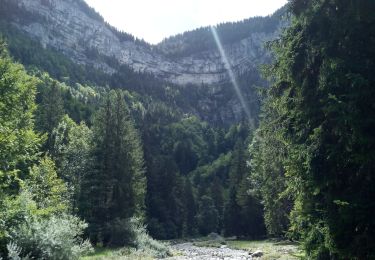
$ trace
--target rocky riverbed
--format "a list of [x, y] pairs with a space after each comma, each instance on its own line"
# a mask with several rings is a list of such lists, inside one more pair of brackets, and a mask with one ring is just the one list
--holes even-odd
[[249, 254], [249, 252], [242, 250], [231, 249], [225, 246], [219, 248], [213, 247], [200, 247], [193, 245], [194, 244], [189, 242], [187, 243], [178, 244], [171, 246], [173, 250], [177, 253], [177, 256], [171, 257], [167, 259], [172, 260], [214, 260], [248, 260], [253, 259]]

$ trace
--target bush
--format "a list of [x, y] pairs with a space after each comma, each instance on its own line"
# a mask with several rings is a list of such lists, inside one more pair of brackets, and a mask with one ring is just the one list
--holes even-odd
[[49, 219], [25, 219], [27, 220], [9, 233], [11, 233], [12, 241], [22, 248], [22, 252], [30, 254], [33, 257], [39, 259], [77, 259], [82, 255], [91, 251], [92, 247], [88, 241], [83, 241], [81, 238], [83, 231], [88, 225], [76, 217], [69, 215], [64, 215], [59, 217], [54, 216]]
[[[12, 243], [7, 244], [8, 256], [9, 259], [14, 260], [24, 260], [29, 259], [29, 256], [23, 257], [25, 258], [20, 257], [22, 250], [22, 249], [15, 244], [11, 242]], [[0, 259], [2, 259], [1, 257]]]
[[43, 214], [37, 214], [39, 213], [35, 203], [27, 192], [22, 192], [16, 199], [8, 202], [6, 209], [6, 214], [3, 215], [6, 227], [12, 227], [7, 229], [6, 235], [8, 243], [7, 248], [9, 257], [13, 256], [13, 259], [24, 259], [28, 257], [36, 259], [78, 259], [80, 255], [90, 252], [92, 248], [89, 242], [82, 240], [83, 230], [87, 227], [86, 223], [82, 221], [77, 217], [67, 214], [63, 214], [60, 216], [51, 216], [47, 217]]
[[154, 239], [148, 235], [145, 225], [138, 219], [136, 218], [131, 218], [129, 222], [130, 226], [130, 231], [131, 229], [134, 239], [134, 243], [137, 249], [137, 251], [143, 252], [158, 258], [166, 257], [171, 254], [170, 253], [168, 246]]
[[77, 259], [83, 254], [90, 252], [93, 249], [88, 241], [83, 241], [81, 238], [83, 231], [88, 225], [76, 217], [69, 215], [64, 215], [59, 217], [54, 216], [49, 219], [41, 219], [37, 220], [33, 219], [26, 219], [26, 222], [22, 224], [15, 229], [11, 231], [12, 241], [22, 248], [22, 252], [28, 253], [33, 257], [39, 259]]

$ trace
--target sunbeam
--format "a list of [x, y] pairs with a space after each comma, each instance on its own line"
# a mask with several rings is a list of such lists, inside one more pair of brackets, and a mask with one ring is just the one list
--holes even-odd
[[226, 70], [227, 70], [230, 79], [232, 83], [235, 90], [237, 96], [246, 115], [249, 121], [251, 122], [252, 120], [251, 114], [246, 102], [245, 101], [243, 97], [243, 95], [240, 88], [232, 69], [223, 47], [220, 39], [216, 29], [214, 26], [209, 27], [211, 28], [212, 33], [218, 49]]

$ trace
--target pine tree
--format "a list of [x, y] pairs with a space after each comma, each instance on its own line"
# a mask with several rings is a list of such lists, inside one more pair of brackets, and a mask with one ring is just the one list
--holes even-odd
[[196, 213], [197, 209], [193, 188], [191, 183], [189, 179], [187, 178], [186, 177], [184, 188], [184, 199], [183, 203], [185, 207], [185, 227], [184, 236], [191, 236], [195, 235], [196, 231]]
[[255, 196], [259, 197], [262, 202], [264, 209], [264, 219], [268, 235], [274, 237], [282, 237], [286, 235], [290, 225], [289, 216], [293, 203], [293, 194], [287, 190], [287, 183], [288, 179], [285, 175], [286, 171], [284, 167], [285, 160], [287, 156], [287, 148], [280, 135], [280, 131], [282, 127], [283, 123], [279, 117], [276, 105], [270, 102], [266, 99], [262, 108], [261, 120], [260, 125], [255, 134], [249, 150], [250, 158], [251, 182], [248, 187]]
[[222, 230], [224, 225], [223, 226], [224, 218], [224, 189], [219, 179], [216, 175], [210, 187], [210, 193], [214, 203], [215, 207], [218, 212], [218, 227], [217, 231], [219, 234]]
[[40, 88], [41, 90], [40, 97], [38, 97], [39, 101], [38, 108], [36, 112], [36, 129], [43, 133], [47, 133], [48, 138], [44, 146], [45, 150], [52, 151], [53, 147], [53, 141], [51, 136], [53, 130], [58, 124], [64, 115], [63, 101], [60, 87], [58, 86], [58, 82], [49, 78], [45, 78], [44, 82], [42, 83]]
[[197, 216], [197, 221], [199, 230], [202, 235], [206, 235], [210, 233], [211, 232], [216, 232], [218, 227], [218, 225], [219, 215], [217, 210], [211, 197], [205, 195], [200, 199], [199, 204], [199, 208]]
[[224, 214], [224, 234], [227, 236], [234, 236], [238, 235], [242, 233], [239, 221], [240, 219], [240, 215], [241, 209], [237, 202], [236, 197], [236, 191], [234, 187], [231, 187], [229, 191], [229, 197], [225, 205]]
[[129, 114], [128, 108], [125, 103], [124, 96], [120, 89], [109, 93], [105, 100], [103, 105], [96, 115], [93, 126], [94, 160], [94, 165], [92, 170], [85, 178], [84, 188], [86, 193], [85, 198], [89, 204], [82, 206], [83, 213], [87, 218], [90, 224], [91, 234], [95, 242], [101, 240], [105, 243], [117, 243], [111, 240], [111, 235], [109, 231], [111, 225], [118, 220], [130, 218], [134, 216], [142, 217], [144, 209], [145, 187], [145, 182], [143, 160], [143, 154], [139, 138]]

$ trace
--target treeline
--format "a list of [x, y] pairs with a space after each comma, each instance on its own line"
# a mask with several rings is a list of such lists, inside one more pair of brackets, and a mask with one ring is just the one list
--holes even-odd
[[[158, 256], [166, 256], [168, 250], [147, 236], [143, 224], [154, 237], [164, 239], [200, 236], [215, 232], [228, 236], [253, 238], [282, 237], [301, 242], [308, 259], [374, 259], [374, 153], [374, 53], [374, 3], [368, 0], [338, 1], [290, 1], [291, 25], [272, 45], [276, 61], [264, 71], [272, 85], [269, 89], [248, 88], [244, 94], [254, 115], [254, 122], [240, 119], [230, 127], [217, 123], [208, 123], [186, 111], [204, 110], [209, 95], [217, 95], [218, 101], [208, 113], [216, 112], [233, 93], [224, 85], [214, 94], [205, 86], [180, 88], [152, 80], [152, 76], [119, 72], [112, 79], [104, 78], [94, 84], [110, 87], [95, 87], [77, 78], [69, 68], [63, 74], [73, 79], [62, 83], [30, 66], [28, 75], [22, 66], [14, 63], [2, 46], [0, 60], [0, 149], [0, 216], [0, 246], [2, 254], [51, 258], [56, 253], [70, 259], [92, 250], [87, 238], [97, 246], [146, 245]], [[262, 82], [250, 70], [239, 82]], [[41, 52], [35, 52], [36, 59], [29, 60], [37, 69], [44, 63]], [[28, 48], [16, 41], [8, 47], [15, 52]], [[264, 97], [258, 125], [259, 101], [257, 91]], [[26, 59], [29, 54], [21, 53], [19, 59]], [[51, 250], [52, 241], [60, 242]], [[88, 72], [85, 77], [95, 76]], [[118, 87], [125, 89], [109, 90]]]
[[[137, 247], [142, 244], [158, 256], [166, 255], [169, 250], [147, 236], [142, 225], [146, 224], [149, 232], [157, 238], [164, 239], [205, 235], [211, 232], [250, 237], [262, 237], [265, 233], [260, 202], [247, 193], [246, 184], [247, 136], [250, 129], [246, 121], [229, 129], [211, 126], [195, 117], [171, 105], [173, 97], [172, 89], [166, 88], [168, 96], [161, 95], [159, 100], [133, 92], [75, 84], [71, 86], [53, 79], [47, 74], [31, 68], [29, 76], [21, 65], [14, 63], [2, 45], [1, 104], [2, 111], [1, 124], [2, 187], [1, 196], [1, 255], [27, 256], [39, 258], [52, 258], [60, 254], [67, 259], [73, 259], [92, 250], [91, 245], [116, 246], [128, 245]], [[239, 214], [241, 221], [236, 217], [232, 217], [233, 213]], [[238, 192], [236, 186], [244, 187]], [[254, 221], [247, 221], [248, 217]]]
[[[6, 259], [77, 259], [82, 255], [93, 252], [92, 244], [106, 246], [131, 246], [157, 257], [166, 256], [168, 249], [148, 236], [144, 226], [146, 182], [143, 154], [140, 137], [136, 129], [128, 107], [125, 102], [126, 92], [119, 90], [92, 89], [78, 84], [73, 88], [50, 78], [47, 74], [32, 76], [28, 75], [22, 66], [12, 61], [2, 43], [0, 47], [0, 106], [1, 112], [0, 127], [0, 255]], [[65, 113], [69, 113], [81, 123], [77, 123]], [[88, 120], [89, 126], [82, 120]]]
[[[206, 235], [211, 232], [248, 237], [261, 237], [266, 235], [259, 201], [247, 193], [247, 146], [249, 142], [248, 134], [251, 129], [246, 120], [227, 129], [222, 127], [214, 127], [192, 115], [186, 114], [162, 102], [150, 99], [122, 90], [123, 98], [129, 106], [129, 117], [134, 118], [143, 145], [144, 157], [144, 168], [147, 185], [142, 216], [152, 236], [159, 239], [168, 239]], [[94, 96], [86, 94], [85, 102], [78, 98], [90, 87], [81, 87], [79, 94], [67, 95], [66, 91], [73, 94], [77, 89], [68, 87], [45, 76], [45, 82], [37, 97], [39, 104], [36, 120], [38, 130], [48, 134], [47, 145], [54, 146], [55, 135], [74, 121], [60, 122], [68, 119], [63, 114], [68, 113], [70, 117], [85, 121], [95, 129], [96, 116], [93, 116], [105, 97], [108, 90], [103, 89]], [[74, 109], [68, 96], [73, 96], [75, 101], [83, 105], [83, 111]], [[118, 157], [114, 156], [107, 159], [109, 163], [117, 164], [124, 156]], [[85, 187], [78, 188], [83, 192], [94, 187], [95, 181]], [[108, 131], [116, 131], [117, 125], [108, 125]], [[101, 118], [110, 122], [111, 112]], [[98, 157], [84, 160], [81, 157], [80, 161], [98, 161]], [[123, 104], [117, 111], [128, 110]], [[51, 148], [46, 148], [53, 154], [59, 154]], [[102, 144], [111, 146], [109, 139]], [[105, 176], [116, 171], [111, 168]], [[81, 173], [87, 172], [87, 168], [82, 167]], [[240, 191], [236, 190], [238, 186], [242, 187]], [[121, 182], [129, 181], [126, 177]], [[254, 217], [254, 222], [247, 221]], [[63, 165], [75, 164], [67, 162]], [[87, 178], [96, 180], [94, 176]], [[106, 227], [106, 232], [112, 232]], [[56, 161], [62, 160], [57, 156]], [[104, 152], [105, 147], [99, 149]]]
[[[218, 34], [223, 45], [238, 42], [250, 36], [255, 33], [272, 33], [278, 30], [281, 25], [282, 16], [286, 13], [286, 8], [283, 7], [270, 16], [264, 17], [254, 17], [238, 22], [229, 22], [220, 24], [215, 26]], [[167, 55], [172, 58], [176, 58], [190, 56], [205, 51], [216, 49], [217, 46], [211, 31], [210, 27], [204, 27], [185, 32], [165, 39], [157, 45], [158, 49]]]
[[286, 30], [280, 39], [272, 43], [276, 60], [269, 68], [267, 74], [273, 85], [266, 93], [261, 118], [261, 122], [253, 140], [250, 151], [252, 178], [252, 189], [263, 201], [267, 231], [271, 236], [286, 236], [294, 240], [301, 241], [308, 259], [371, 259], [375, 258], [374, 185], [375, 125], [374, 116], [375, 78], [374, 74], [375, 64], [374, 42], [375, 36], [375, 2], [366, 0], [344, 1], [290, 1], [290, 10], [293, 17], [291, 27]]
[[42, 259], [65, 258], [78, 259], [79, 255], [92, 251], [91, 243], [83, 239], [82, 234], [87, 224], [74, 215], [70, 198], [69, 187], [57, 174], [55, 164], [48, 154], [43, 154], [41, 147], [45, 140], [45, 136], [40, 134], [35, 131], [34, 121], [36, 85], [40, 83], [37, 78], [27, 75], [22, 66], [11, 61], [2, 42], [0, 49], [0, 86], [1, 90], [0, 101], [1, 116], [0, 121], [0, 181], [1, 185], [0, 194], [0, 248], [1, 256], [14, 259], [25, 257]]
[[[85, 55], [91, 60], [101, 61], [106, 63], [117, 70], [114, 74], [110, 75], [89, 65], [85, 66], [79, 65], [70, 60], [69, 57], [51, 48], [45, 48], [38, 42], [28, 37], [12, 25], [4, 21], [0, 21], [0, 28], [1, 34], [8, 45], [9, 52], [16, 61], [22, 63], [31, 73], [36, 74], [40, 71], [45, 71], [53, 78], [70, 86], [82, 85], [89, 86], [95, 89], [101, 89], [97, 86], [107, 87], [113, 89], [119, 88], [128, 90], [143, 100], [143, 103], [155, 102], [155, 101], [164, 103], [168, 106], [173, 107], [177, 110], [182, 110], [186, 113], [192, 113], [198, 116], [203, 120], [219, 126], [230, 126], [230, 124], [240, 121], [246, 115], [241, 111], [235, 115], [232, 110], [233, 106], [231, 101], [237, 99], [235, 92], [230, 83], [218, 84], [213, 87], [217, 90], [212, 91], [212, 86], [202, 85], [189, 85], [184, 87], [165, 82], [147, 73], [139, 73], [124, 65], [120, 65], [113, 57], [106, 57], [91, 49], [86, 50]], [[264, 86], [266, 81], [262, 80], [257, 69], [250, 69], [238, 76], [238, 80], [242, 93], [249, 102], [249, 107], [252, 112], [252, 117], [256, 120], [259, 110], [259, 97], [255, 86]], [[67, 105], [66, 109], [71, 109]]]
[[260, 202], [247, 192], [248, 170], [246, 166], [247, 154], [248, 133], [250, 129], [249, 125], [244, 122], [234, 126], [227, 130], [212, 127], [191, 116], [177, 122], [167, 123], [154, 122], [167, 117], [151, 116], [152, 120], [143, 132], [143, 139], [146, 158], [148, 184], [146, 197], [147, 213], [147, 223], [150, 234], [159, 239], [168, 239], [206, 235], [212, 232], [233, 236], [260, 238], [265, 235], [265, 230], [262, 215], [262, 208]]

